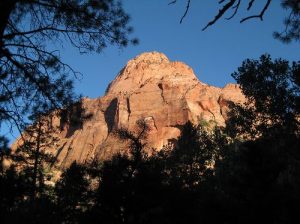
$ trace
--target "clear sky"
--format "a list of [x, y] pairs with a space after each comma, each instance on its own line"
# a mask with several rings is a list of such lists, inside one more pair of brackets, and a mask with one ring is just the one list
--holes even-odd
[[202, 28], [215, 16], [219, 9], [218, 0], [192, 0], [190, 9], [182, 24], [178, 23], [186, 7], [186, 0], [177, 0], [178, 4], [168, 5], [171, 0], [124, 0], [124, 6], [131, 18], [130, 24], [134, 27], [133, 37], [138, 37], [140, 41], [139, 46], [130, 46], [121, 50], [115, 47], [109, 47], [100, 54], [94, 54], [80, 55], [75, 49], [65, 46], [62, 52], [63, 59], [83, 75], [80, 81], [76, 81], [76, 92], [92, 98], [102, 96], [107, 86], [115, 77], [128, 60], [143, 52], [150, 51], [158, 51], [164, 53], [170, 60], [183, 61], [191, 67], [200, 80], [208, 84], [222, 87], [229, 82], [234, 82], [230, 75], [239, 66], [244, 59], [249, 58], [257, 59], [261, 54], [268, 53], [274, 58], [281, 57], [290, 60], [299, 60], [300, 43], [284, 44], [272, 37], [272, 32], [284, 30], [283, 20], [287, 12], [280, 7], [280, 0], [273, 0], [262, 22], [254, 19], [240, 25], [239, 20], [244, 16], [257, 13], [261, 9], [265, 1], [257, 1], [262, 4], [257, 6], [250, 12], [246, 12], [246, 6], [242, 5], [239, 13], [232, 20], [228, 21], [223, 18], [214, 25], [203, 32]]

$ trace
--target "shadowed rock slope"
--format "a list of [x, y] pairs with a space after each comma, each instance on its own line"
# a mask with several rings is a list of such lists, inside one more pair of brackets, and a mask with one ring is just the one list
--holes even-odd
[[[66, 167], [73, 161], [83, 162], [90, 159], [106, 159], [118, 152], [126, 150], [126, 142], [122, 142], [113, 134], [116, 129], [125, 128], [134, 132], [137, 120], [144, 119], [150, 127], [146, 147], [160, 149], [171, 141], [175, 140], [180, 134], [180, 127], [188, 121], [198, 124], [200, 120], [216, 122], [219, 126], [224, 126], [228, 109], [228, 102], [242, 103], [245, 99], [238, 86], [230, 83], [223, 88], [210, 86], [199, 81], [190, 67], [181, 62], [172, 62], [163, 53], [153, 52], [144, 53], [129, 61], [113, 81], [109, 85], [104, 96], [96, 99], [83, 98], [81, 102], [84, 110], [83, 114], [72, 111], [74, 117], [79, 116], [86, 117], [80, 124], [56, 115], [51, 115], [51, 123], [55, 127], [53, 133], [58, 139], [52, 146], [47, 146], [47, 151], [51, 151], [58, 159], [57, 166]], [[20, 139], [15, 142], [13, 147], [22, 144], [22, 140]]]

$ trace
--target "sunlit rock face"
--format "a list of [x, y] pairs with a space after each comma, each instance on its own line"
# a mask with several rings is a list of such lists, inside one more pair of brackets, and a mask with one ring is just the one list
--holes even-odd
[[[86, 117], [80, 125], [65, 121], [62, 117], [56, 116], [52, 118], [53, 125], [57, 127], [54, 134], [58, 137], [59, 141], [49, 149], [57, 158], [57, 166], [68, 167], [72, 161], [84, 162], [91, 159], [107, 159], [118, 152], [123, 152], [127, 150], [126, 142], [120, 140], [114, 135], [114, 131], [122, 127], [135, 132], [137, 120], [144, 119], [150, 127], [146, 148], [151, 149], [160, 149], [169, 142], [177, 139], [180, 134], [180, 127], [188, 121], [198, 124], [200, 120], [212, 121], [224, 127], [228, 111], [229, 102], [243, 103], [245, 99], [239, 87], [234, 84], [229, 84], [222, 88], [207, 85], [199, 81], [190, 67], [182, 62], [171, 62], [164, 54], [156, 52], [146, 52], [129, 61], [107, 88], [105, 96], [95, 99], [83, 98], [82, 103], [85, 112], [79, 116]], [[20, 140], [13, 145], [21, 144]]]

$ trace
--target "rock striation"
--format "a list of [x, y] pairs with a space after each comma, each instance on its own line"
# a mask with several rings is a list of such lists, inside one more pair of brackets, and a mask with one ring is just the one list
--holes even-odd
[[[228, 111], [229, 102], [243, 103], [245, 98], [237, 84], [229, 84], [222, 88], [211, 86], [199, 81], [190, 67], [182, 62], [171, 62], [164, 54], [157, 52], [146, 52], [131, 60], [126, 65], [109, 85], [104, 96], [96, 99], [83, 98], [81, 102], [84, 112], [77, 114], [71, 116], [86, 117], [79, 125], [58, 115], [51, 116], [51, 124], [56, 127], [53, 134], [57, 137], [58, 141], [47, 149], [57, 157], [57, 166], [66, 167], [75, 160], [81, 162], [91, 159], [106, 159], [117, 153], [127, 149], [126, 142], [119, 140], [114, 134], [114, 130], [125, 128], [131, 131], [135, 131], [137, 121], [142, 119], [146, 121], [150, 128], [146, 147], [160, 149], [171, 141], [176, 140], [180, 134], [180, 127], [188, 121], [198, 123], [202, 120], [215, 122], [220, 126], [224, 126]], [[22, 144], [21, 139], [17, 139], [13, 147]]]

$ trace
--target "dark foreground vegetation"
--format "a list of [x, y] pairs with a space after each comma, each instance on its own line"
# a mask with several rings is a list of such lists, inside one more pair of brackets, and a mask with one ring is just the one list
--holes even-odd
[[[299, 218], [300, 188], [299, 93], [300, 84], [300, 63], [291, 64], [281, 59], [273, 61], [268, 55], [264, 55], [258, 60], [246, 60], [233, 76], [240, 85], [248, 100], [246, 105], [232, 105], [232, 112], [226, 128], [212, 127], [211, 123], [202, 121], [197, 127], [188, 122], [182, 129], [182, 134], [175, 149], [171, 150], [167, 148], [149, 156], [143, 150], [142, 138], [147, 134], [147, 127], [140, 122], [141, 133], [137, 135], [126, 130], [119, 130], [118, 134], [122, 138], [132, 142], [129, 155], [117, 155], [109, 161], [83, 164], [74, 163], [64, 171], [58, 182], [53, 186], [45, 185], [46, 175], [38, 166], [29, 166], [18, 173], [13, 165], [7, 170], [2, 169], [0, 177], [1, 194], [0, 199], [0, 209], [1, 223], [204, 223], [295, 223]], [[2, 150], [1, 158], [8, 156], [9, 151]]]
[[[258, 61], [246, 61], [233, 76], [241, 86], [249, 101], [248, 105], [232, 105], [232, 114], [225, 129], [211, 126], [209, 122], [202, 121], [198, 127], [189, 123], [182, 127], [182, 135], [175, 150], [166, 149], [149, 156], [143, 151], [144, 147], [141, 136], [146, 136], [146, 126], [141, 124], [143, 135], [136, 135], [125, 130], [118, 131], [121, 138], [132, 141], [129, 155], [116, 155], [111, 161], [82, 164], [73, 163], [62, 175], [59, 181], [53, 186], [47, 183], [50, 174], [42, 165], [55, 162], [50, 155], [44, 154], [40, 150], [43, 145], [56, 140], [41, 129], [41, 116], [53, 110], [74, 102], [77, 98], [73, 92], [72, 77], [79, 74], [61, 60], [59, 51], [50, 49], [48, 43], [58, 43], [66, 41], [81, 52], [100, 52], [109, 45], [124, 47], [130, 43], [134, 44], [138, 41], [129, 37], [132, 29], [128, 24], [129, 17], [124, 11], [119, 0], [78, 1], [48, 0], [0, 0], [0, 125], [6, 122], [11, 126], [23, 131], [31, 116], [37, 125], [36, 144], [27, 144], [21, 149], [25, 157], [21, 158], [10, 154], [6, 139], [0, 135], [0, 163], [6, 158], [14, 159], [16, 163], [7, 169], [0, 165], [0, 223], [263, 223], [297, 223], [299, 218], [300, 186], [299, 111], [300, 66], [298, 62], [291, 65], [283, 60], [272, 61], [268, 56], [264, 56]], [[299, 41], [299, 0], [281, 0], [282, 6], [290, 11], [283, 31], [273, 35], [284, 42]], [[242, 1], [230, 0], [226, 2], [219, 1], [220, 9], [212, 21], [208, 23], [205, 29], [219, 20], [228, 11], [233, 11], [232, 19], [240, 9], [241, 2], [248, 2], [247, 12], [257, 0]], [[267, 0], [260, 12], [243, 18], [241, 22], [254, 18], [262, 19], [272, 0]], [[187, 6], [182, 19], [186, 16], [190, 5], [191, 0], [186, 0]]]

